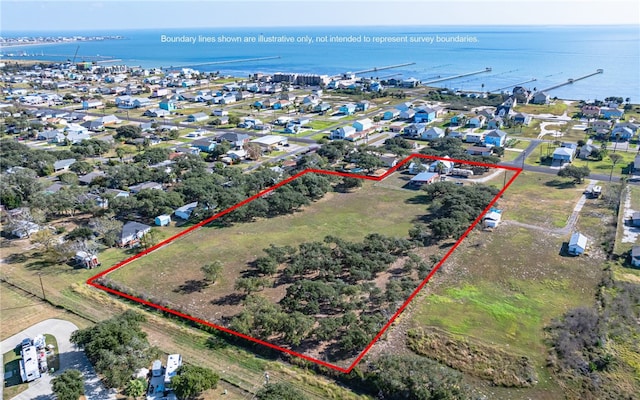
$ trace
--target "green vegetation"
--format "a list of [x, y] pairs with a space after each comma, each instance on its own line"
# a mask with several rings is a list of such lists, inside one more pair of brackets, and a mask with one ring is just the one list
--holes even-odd
[[573, 165], [568, 165], [558, 171], [558, 176], [563, 177], [572, 178], [575, 184], [581, 184], [584, 178], [588, 177], [590, 173], [590, 169], [586, 166], [582, 167], [577, 167]]
[[77, 400], [84, 395], [84, 380], [80, 371], [75, 369], [68, 369], [54, 378], [52, 381], [52, 389], [58, 400]]
[[256, 393], [256, 399], [261, 400], [306, 400], [307, 398], [303, 393], [298, 390], [288, 382], [280, 382], [272, 384], [270, 383], [266, 385]]
[[175, 393], [180, 399], [188, 400], [197, 398], [205, 391], [211, 389], [216, 388], [219, 380], [219, 376], [209, 369], [197, 366], [189, 365], [184, 365], [179, 368], [175, 377], [173, 377], [171, 383]]
[[145, 321], [144, 316], [132, 311], [128, 311], [119, 316], [99, 323], [92, 327], [74, 332], [71, 337], [71, 342], [83, 348], [87, 356], [94, 366], [97, 372], [103, 375], [105, 384], [110, 387], [124, 387], [129, 381], [131, 376], [137, 369], [147, 366], [156, 354], [157, 350], [150, 347], [146, 338], [146, 334], [140, 328], [140, 323]]

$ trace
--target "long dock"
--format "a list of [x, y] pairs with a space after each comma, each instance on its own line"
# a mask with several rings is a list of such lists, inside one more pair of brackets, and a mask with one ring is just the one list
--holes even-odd
[[379, 67], [374, 67], [370, 69], [362, 70], [354, 72], [352, 73], [357, 74], [361, 74], [370, 72], [374, 72], [383, 70], [392, 69], [408, 66], [417, 64], [414, 62], [409, 62], [411, 63], [406, 63], [394, 65]]
[[566, 85], [572, 84], [577, 81], [589, 78], [589, 77], [603, 73], [603, 69], [599, 69], [595, 71], [597, 72], [592, 73], [576, 78], [570, 78], [565, 82], [556, 85], [543, 89], [540, 90], [546, 92]]
[[261, 61], [278, 59], [282, 58], [279, 56], [270, 56], [266, 57], [262, 57], [243, 59], [239, 59], [220, 61], [216, 61], [200, 63], [187, 64], [180, 66], [171, 66], [163, 69], [169, 69], [198, 66], [223, 64], [236, 63], [246, 62]]
[[533, 78], [531, 79], [513, 84], [503, 87], [488, 91], [490, 93], [496, 92], [500, 92], [500, 91], [522, 85], [528, 83], [533, 82], [538, 80], [535, 78]]
[[493, 71], [491, 67], [488, 67], [483, 70], [466, 73], [437, 79], [424, 82], [420, 82], [423, 84], [421, 85], [427, 85], [444, 81], [456, 79], [463, 77], [475, 75]]

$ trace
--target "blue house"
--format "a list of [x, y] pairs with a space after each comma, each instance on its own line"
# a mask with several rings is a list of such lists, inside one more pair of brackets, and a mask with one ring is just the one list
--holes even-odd
[[400, 111], [398, 110], [388, 110], [383, 113], [382, 119], [385, 120], [391, 120], [400, 116]]
[[466, 116], [463, 114], [459, 114], [450, 118], [450, 126], [458, 126], [463, 125], [464, 121], [466, 120]]
[[480, 115], [468, 119], [467, 124], [468, 127], [475, 128], [480, 128], [484, 126], [485, 118], [485, 117]]
[[176, 110], [176, 103], [171, 100], [164, 100], [159, 103], [159, 108], [168, 111], [172, 111]]
[[502, 128], [504, 124], [504, 120], [500, 117], [493, 117], [487, 121], [487, 128], [490, 129], [500, 129]]
[[572, 255], [578, 255], [583, 254], [587, 247], [587, 243], [588, 241], [587, 237], [578, 232], [574, 232], [571, 237], [568, 244], [568, 253]]
[[193, 211], [197, 206], [199, 202], [193, 202], [188, 204], [187, 204], [177, 209], [174, 213], [176, 216], [182, 219], [187, 220], [189, 219]]
[[356, 111], [366, 111], [369, 109], [370, 105], [369, 101], [364, 100], [359, 102], [356, 105]]
[[624, 114], [624, 110], [618, 109], [619, 108], [614, 108], [602, 107], [600, 110], [600, 116], [605, 119], [622, 118]]
[[323, 113], [328, 111], [331, 110], [331, 105], [328, 103], [323, 103], [320, 103], [315, 106], [314, 105], [313, 111], [316, 112]]
[[559, 147], [554, 150], [552, 157], [552, 161], [556, 162], [560, 162], [562, 164], [566, 163], [571, 162], [574, 156], [575, 152], [575, 150], [570, 148], [564, 147]]
[[501, 130], [496, 129], [489, 132], [485, 136], [485, 145], [491, 145], [499, 147], [504, 147], [507, 137], [507, 133]]
[[216, 145], [215, 139], [213, 138], [202, 138], [200, 139], [194, 140], [191, 144], [192, 146], [197, 148], [205, 152], [211, 152], [215, 149]]
[[429, 122], [433, 121], [436, 117], [436, 110], [432, 109], [428, 107], [424, 107], [424, 108], [415, 109], [414, 122], [418, 123], [423, 122]]
[[339, 112], [345, 115], [349, 115], [353, 114], [356, 110], [356, 105], [351, 103], [343, 105], [339, 108]]

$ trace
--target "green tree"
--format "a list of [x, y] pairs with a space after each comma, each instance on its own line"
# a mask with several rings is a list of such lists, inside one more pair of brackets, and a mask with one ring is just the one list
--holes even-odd
[[564, 177], [573, 178], [575, 183], [581, 183], [590, 173], [590, 169], [585, 166], [581, 167], [577, 167], [572, 165], [569, 165], [564, 168], [560, 169], [557, 176]]
[[172, 378], [172, 386], [176, 395], [181, 399], [195, 399], [203, 392], [210, 389], [216, 388], [219, 380], [219, 376], [211, 370], [203, 367], [188, 365], [183, 365], [178, 370], [176, 376]]
[[84, 395], [84, 383], [82, 375], [80, 371], [76, 369], [67, 369], [52, 380], [52, 389], [58, 400], [77, 400]]
[[219, 260], [215, 260], [214, 262], [208, 264], [202, 265], [201, 270], [205, 276], [205, 280], [214, 284], [219, 278], [223, 268], [223, 264]]
[[270, 383], [266, 385], [262, 388], [256, 393], [256, 398], [259, 400], [303, 400], [307, 399], [307, 396], [297, 389], [291, 384], [287, 382], [279, 382], [277, 383]]
[[129, 381], [124, 391], [125, 395], [132, 397], [135, 399], [144, 395], [146, 391], [146, 387], [147, 385], [146, 381], [142, 378], [137, 378], [139, 379], [134, 379]]
[[115, 137], [118, 139], [122, 138], [125, 139], [134, 139], [142, 137], [142, 130], [140, 127], [131, 125], [125, 125], [117, 128]]

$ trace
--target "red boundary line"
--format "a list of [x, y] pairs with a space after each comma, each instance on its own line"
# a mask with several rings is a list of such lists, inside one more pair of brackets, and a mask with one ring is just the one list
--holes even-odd
[[[318, 364], [343, 373], [349, 373], [360, 361], [432, 277], [446, 260], [466, 237], [518, 176], [522, 172], [521, 168], [470, 161], [418, 154], [412, 154], [387, 171], [383, 176], [376, 177], [342, 172], [313, 169], [307, 169], [288, 178], [271, 187], [267, 188], [237, 204], [216, 214], [209, 218], [157, 244], [146, 250], [131, 257], [88, 279], [87, 284], [110, 293], [177, 316], [242, 338], [268, 347]], [[158, 249], [228, 213], [308, 173], [315, 173], [348, 177], [377, 181], [382, 180], [408, 162], [414, 158], [419, 158], [431, 160], [443, 160], [485, 167], [502, 169], [516, 172], [506, 184], [444, 256], [412, 293], [380, 331], [347, 369], [314, 358], [232, 330], [192, 316], [104, 286], [94, 281], [112, 272], [149, 253]]]

